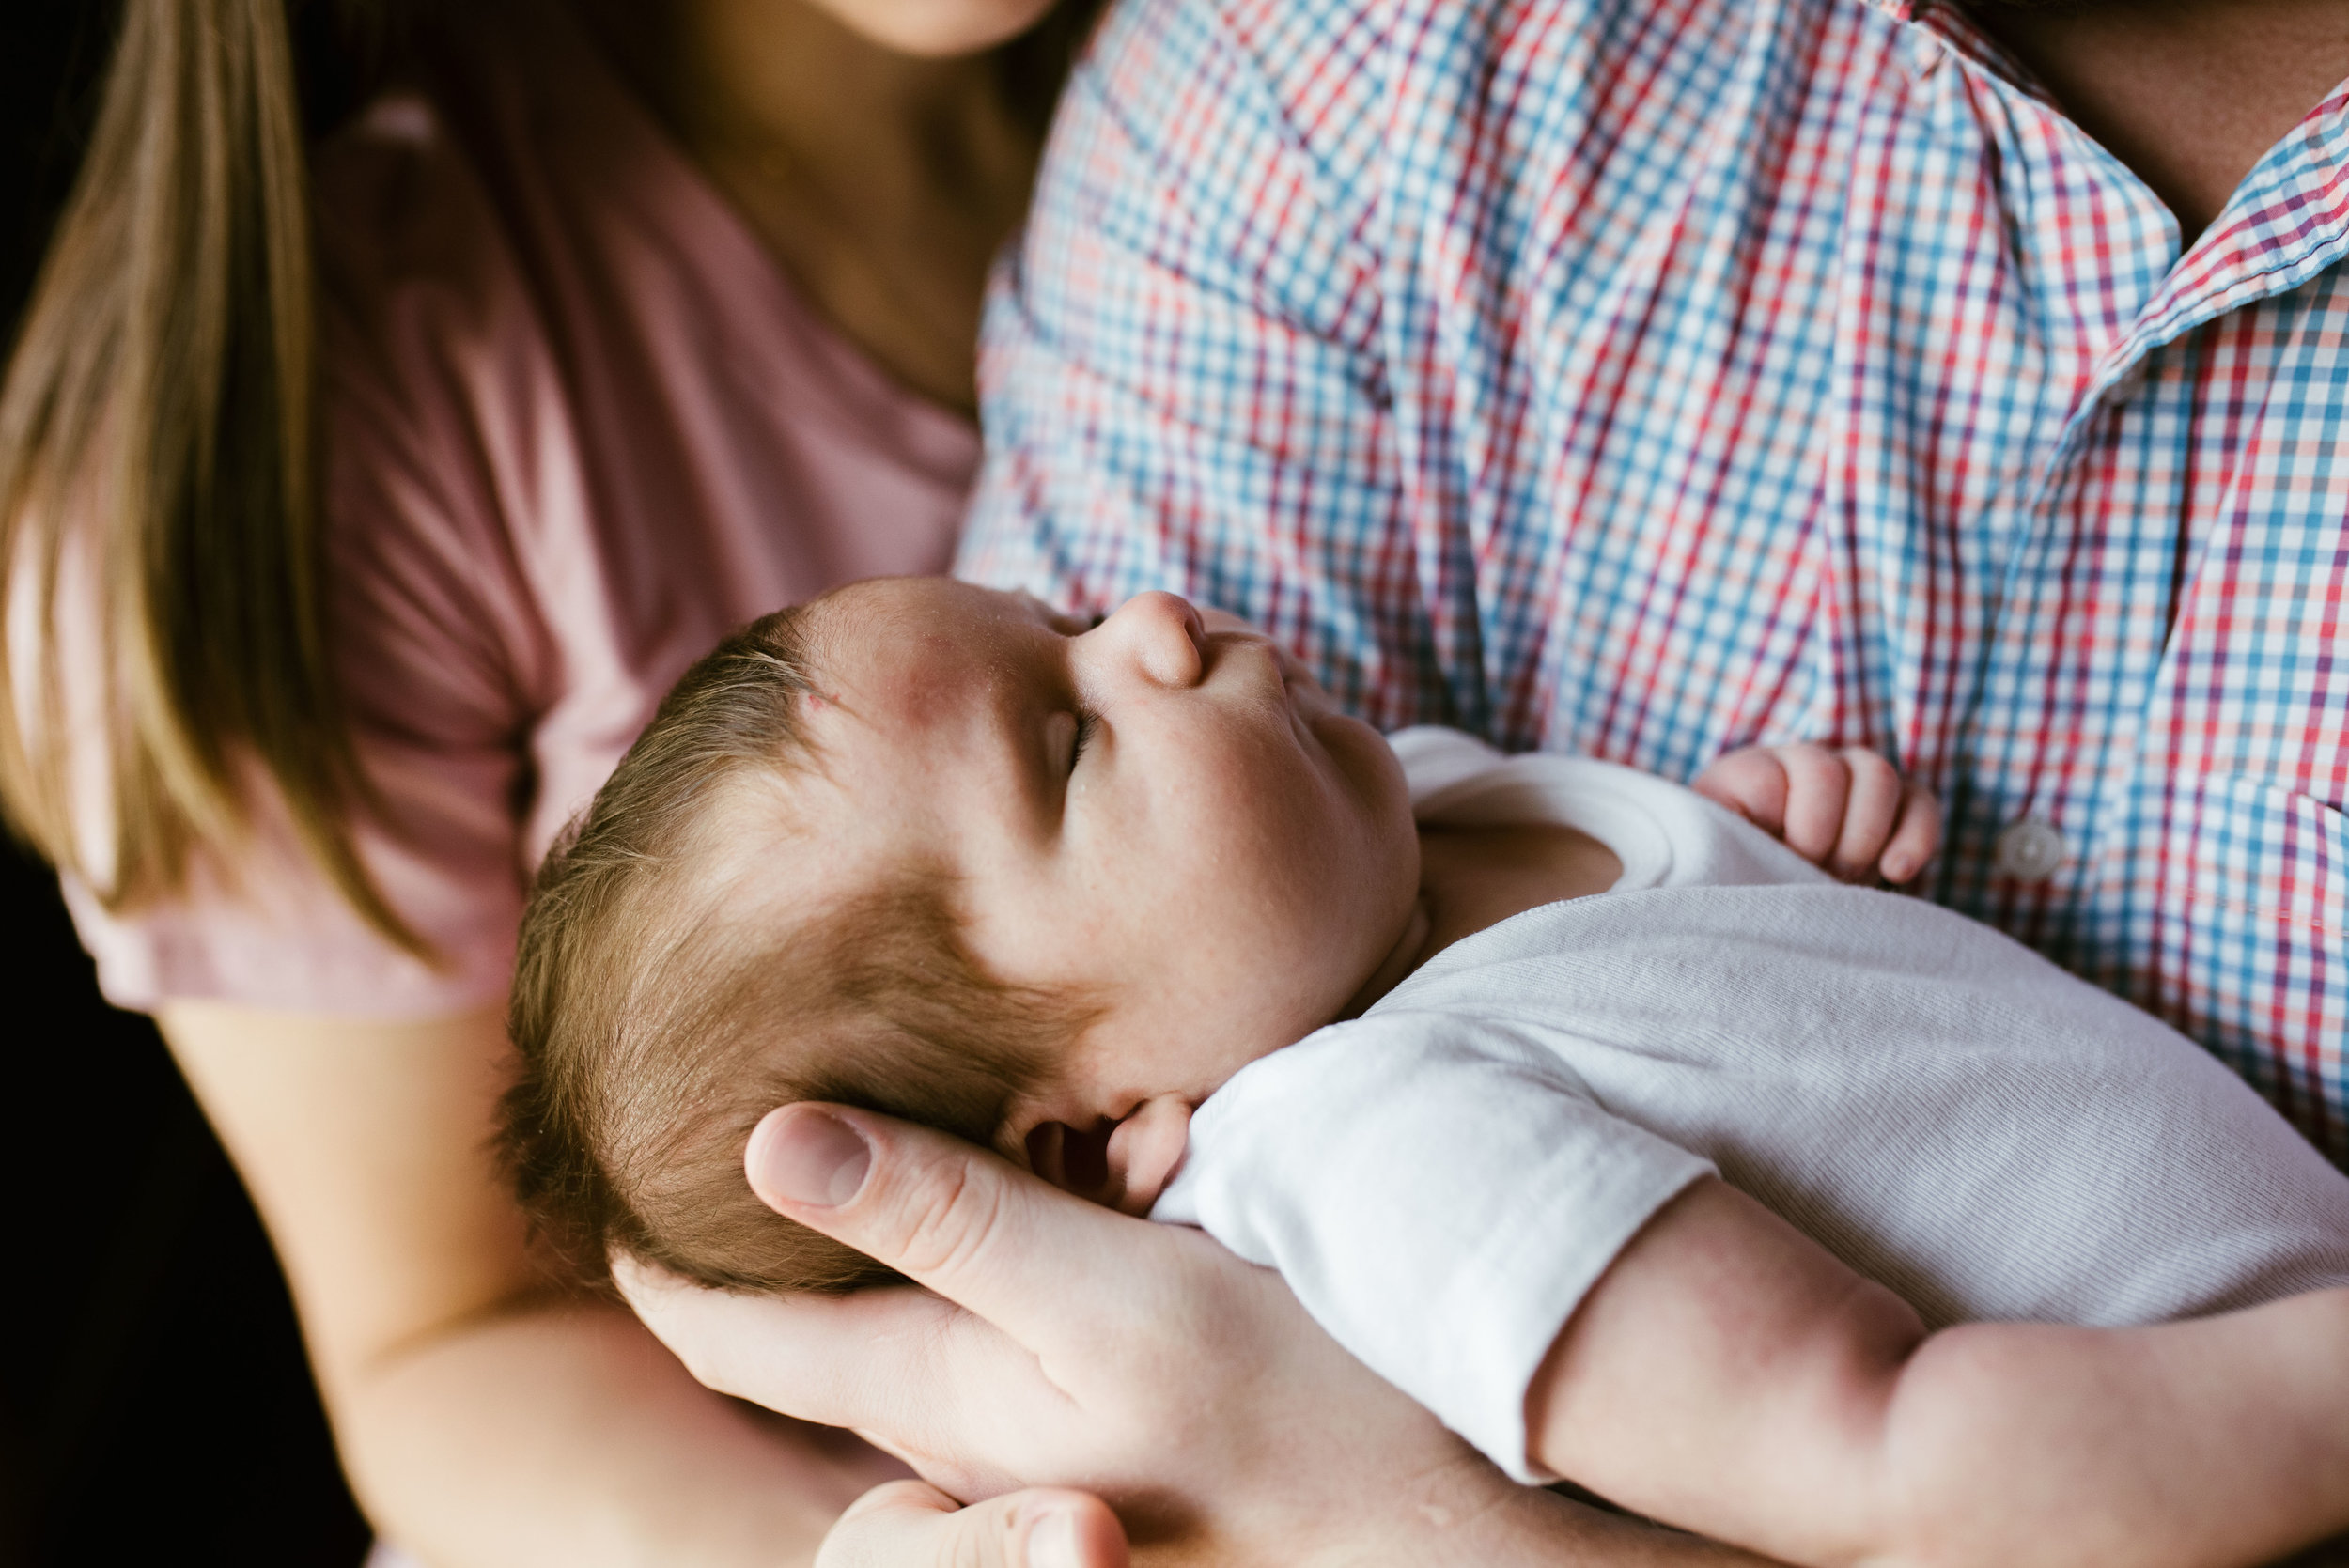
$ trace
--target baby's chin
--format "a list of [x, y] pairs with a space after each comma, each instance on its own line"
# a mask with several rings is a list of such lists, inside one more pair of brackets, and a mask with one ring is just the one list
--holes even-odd
[[1279, 646], [1274, 645], [1290, 706], [1324, 744], [1341, 735], [1348, 746], [1362, 744], [1365, 739], [1384, 748], [1384, 740], [1372, 726], [1344, 712], [1301, 663]]
[[1407, 831], [1412, 830], [1408, 787], [1401, 763], [1382, 733], [1365, 722], [1330, 705], [1308, 722], [1317, 738], [1332, 754], [1344, 758], [1348, 775], [1375, 806], [1382, 806], [1394, 815], [1398, 826]]

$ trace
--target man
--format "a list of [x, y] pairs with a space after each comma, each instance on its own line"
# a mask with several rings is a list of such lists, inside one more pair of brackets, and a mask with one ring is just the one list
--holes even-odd
[[[1683, 777], [1742, 741], [1797, 737], [1876, 746], [1944, 797], [1951, 836], [1928, 892], [1998, 924], [2178, 1024], [2236, 1066], [2338, 1159], [2349, 1156], [2349, 0], [2090, 0], [2049, 6], [1815, 0], [1126, 0], [1070, 89], [1022, 252], [1002, 278], [983, 371], [990, 455], [964, 569], [1079, 607], [1163, 586], [1222, 604], [1285, 633], [1367, 717], [1460, 723], [1505, 744], [1582, 752]], [[866, 1188], [890, 1218], [831, 1230], [858, 1246], [943, 1235], [948, 1254], [1005, 1262], [1083, 1222], [983, 1156], [928, 1153], [926, 1194], [901, 1185], [886, 1147]], [[997, 1514], [911, 1491], [873, 1498], [840, 1559], [1015, 1561]], [[639, 1306], [696, 1365], [725, 1365], [773, 1327], [770, 1305], [638, 1287]], [[1661, 1560], [1689, 1545], [1589, 1535], [1557, 1546], [1556, 1561]], [[813, 1348], [727, 1383], [786, 1405]], [[1091, 1568], [1121, 1557], [1107, 1534], [1077, 1555]]]
[[2349, 1156], [2349, 461], [2333, 457], [2349, 419], [2349, 6], [2315, 0], [2086, 0], [2062, 6], [1892, 4], [1892, 0], [1491, 0], [1476, 6], [1327, 0], [1149, 1], [1115, 12], [1069, 96], [1021, 256], [995, 307], [988, 363], [989, 462], [965, 552], [967, 573], [1095, 609], [1157, 585], [1224, 604], [1308, 648], [1332, 688], [1383, 725], [1429, 720], [1681, 777], [1754, 738], [1875, 746], [1949, 802], [1950, 842], [1927, 889], [2163, 1016], [2238, 1068], [2337, 1159]]

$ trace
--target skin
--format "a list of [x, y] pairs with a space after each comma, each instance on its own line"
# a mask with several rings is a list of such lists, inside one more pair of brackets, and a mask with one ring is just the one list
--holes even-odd
[[1633, 1508], [1798, 1563], [2073, 1568], [2249, 1568], [2349, 1528], [2349, 1424], [2337, 1396], [2349, 1374], [2349, 1290], [2317, 1293], [2213, 1319], [2112, 1331], [2034, 1325], [1966, 1325], [1927, 1337], [1910, 1310], [1733, 1188], [1707, 1180], [1650, 1221], [1563, 1331], [1528, 1394], [1529, 1430], [1541, 1463]]
[[989, 49], [1034, 25], [1050, 0], [837, 0], [823, 6], [783, 0], [708, 0], [648, 6], [636, 0], [576, 0], [604, 53], [732, 204], [813, 305], [905, 386], [960, 411], [975, 411], [973, 350], [988, 265], [1023, 214], [1042, 141], [1033, 111], [1009, 100]]
[[[1262, 634], [1164, 594], [1147, 594], [1085, 630], [1022, 598], [949, 582], [861, 583], [823, 601], [816, 644], [827, 689], [807, 716], [822, 760], [812, 780], [787, 782], [791, 882], [801, 893], [863, 883], [910, 853], [940, 862], [955, 876], [973, 949], [1005, 981], [1081, 989], [1101, 1013], [1044, 1089], [1015, 1105], [1009, 1146], [1057, 1145], [1105, 1125], [1112, 1202], [1145, 1213], [1180, 1154], [1188, 1111], [1246, 1063], [1370, 1002], [1447, 944], [1529, 908], [1607, 890], [1622, 869], [1610, 851], [1579, 834], [1442, 834], [1425, 854], [1391, 752], [1325, 698]], [[2349, 1290], [2316, 1295], [2213, 1320], [2116, 1332], [1990, 1324], [1928, 1335], [1910, 1308], [1734, 1188], [1706, 1179], [1650, 1220], [1561, 1331], [1528, 1395], [1529, 1435], [1541, 1464], [1646, 1514], [1803, 1564], [2253, 1564], [2349, 1527], [2349, 1424], [2333, 1395], [2349, 1371]], [[1855, 876], [1916, 869], [1930, 846], [1933, 802], [1868, 753], [1781, 746], [1733, 754], [1707, 778], [1714, 792], [1751, 797]], [[746, 1179], [777, 1209], [852, 1203], [873, 1158], [862, 1122], [785, 1111], [767, 1117], [745, 1151]], [[964, 1497], [1097, 1474], [1046, 1454], [975, 1472], [946, 1452], [892, 1442], [925, 1475]], [[1006, 1289], [1011, 1312], [1099, 1268], [1075, 1250]]]
[[[1212, 625], [1174, 595], [1143, 594], [1090, 631], [1055, 618], [1034, 601], [947, 581], [902, 579], [857, 584], [825, 598], [811, 623], [811, 643], [828, 689], [805, 720], [823, 767], [813, 784], [786, 786], [793, 886], [852, 889], [912, 856], [944, 865], [958, 880], [973, 955], [1001, 976], [1083, 992], [1105, 1007], [1065, 1093], [1022, 1104], [1024, 1122], [1122, 1120], [1155, 1092], [1206, 1094], [1245, 1062], [1296, 1039], [1344, 1008], [1410, 927], [1418, 883], [1417, 843], [1400, 769], [1377, 732], [1338, 711], [1268, 637], [1221, 616]], [[1181, 1060], [1185, 1081], [1159, 1083], [1167, 1063]]]
[[[373, 1518], [436, 1564], [773, 1563], [811, 1560], [828, 1524], [884, 1465], [793, 1427], [754, 1422], [700, 1389], [626, 1313], [552, 1296], [523, 1246], [510, 1200], [481, 1164], [505, 1045], [494, 1013], [399, 1022], [180, 1001], [158, 1020], [257, 1199], [290, 1276], [348, 1467]], [[2000, 6], [1975, 8], [2077, 116], [2180, 210], [2183, 227], [2215, 208], [2279, 132], [2349, 71], [2338, 0], [2189, 0], [2151, 9], [2194, 29], [2197, 46], [2158, 56], [2123, 13], [2135, 8], [2092, 2], [2076, 8], [2115, 23], [2099, 32], [2049, 16], [2009, 23]], [[1013, 1495], [959, 1514], [944, 1494], [900, 1482], [868, 1498], [824, 1546], [828, 1562], [1009, 1564], [1024, 1560], [1024, 1509], [1093, 1508], [1075, 1494]], [[801, 112], [770, 84], [786, 79], [792, 0], [679, 0], [638, 10], [661, 22], [653, 42], [693, 32], [731, 42], [700, 51], [691, 92], [638, 85], [649, 102], [700, 97], [715, 117], [784, 136]], [[1480, 1515], [1488, 1531], [1471, 1561], [1730, 1561], [1687, 1538], [1652, 1535], [1562, 1504], [1539, 1515], [1505, 1509]], [[704, 1367], [791, 1349], [757, 1303], [700, 1295], [645, 1303], [662, 1338]], [[970, 381], [970, 342], [933, 381], [926, 361], [819, 287], [833, 321], [905, 380], [948, 397]], [[877, 1222], [862, 1199], [841, 1210], [786, 1212], [906, 1269], [891, 1240], [932, 1236], [932, 1217], [895, 1206]], [[896, 1397], [862, 1340], [844, 1334], [833, 1364], [866, 1375], [868, 1404], [853, 1424], [871, 1432], [918, 1424], [935, 1402]], [[1097, 1210], [1037, 1184], [1021, 1229], [979, 1232], [1000, 1255], [1018, 1259]], [[790, 204], [689, 132], [679, 138], [747, 213]], [[974, 1193], [1019, 1174], [983, 1153], [952, 1151], [925, 1168]], [[887, 55], [894, 3], [840, 0], [827, 14]], [[1249, 1316], [1238, 1308], [1178, 1343], [1191, 1365], [1208, 1364]], [[834, 123], [903, 147], [920, 144], [860, 101], [838, 101]], [[736, 1390], [771, 1405], [789, 1405], [787, 1357], [770, 1378], [745, 1372]], [[938, 1421], [939, 1442], [983, 1454], [992, 1435], [977, 1419]], [[1115, 1568], [1096, 1513], [1075, 1560]], [[979, 17], [976, 37], [1000, 25], [1000, 11], [954, 0], [937, 14]], [[1374, 1512], [1359, 1536], [1333, 1527], [1329, 1542], [1377, 1543], [1392, 1515]], [[861, 196], [862, 180], [832, 161], [823, 189]], [[876, 1172], [900, 1172], [899, 1147], [877, 1139]], [[2316, 33], [2275, 41], [2290, 12], [2312, 20]], [[787, 266], [783, 224], [753, 220]], [[1168, 1438], [1160, 1461], [1176, 1469], [1193, 1450]], [[1252, 1409], [1243, 1387], [1231, 1390], [1234, 1420]], [[2213, 135], [2221, 115], [2250, 129]]]
[[1916, 877], [1940, 846], [1940, 815], [1937, 800], [1921, 784], [1903, 779], [1890, 762], [1868, 748], [1800, 744], [1748, 747], [1727, 754], [1706, 768], [1691, 784], [1698, 793], [1740, 815], [1843, 880], [1902, 887]]
[[[1197, 1233], [1143, 1223], [1077, 1200], [995, 1157], [936, 1132], [845, 1108], [798, 1105], [769, 1118], [754, 1144], [757, 1190], [791, 1217], [893, 1265], [927, 1288], [872, 1291], [851, 1298], [739, 1296], [688, 1286], [621, 1260], [617, 1273], [630, 1300], [713, 1388], [864, 1431], [963, 1496], [985, 1497], [1005, 1486], [1057, 1475], [1115, 1499], [1133, 1523], [1137, 1561], [1240, 1567], [1392, 1562], [1430, 1568], [1549, 1563], [1722, 1564], [1754, 1560], [1690, 1538], [1667, 1535], [1510, 1483], [1315, 1329], [1273, 1274], [1240, 1265]], [[878, 1337], [928, 1396], [920, 1407], [878, 1405], [860, 1363]], [[1198, 1324], [1216, 1325], [1212, 1356], [1198, 1358]], [[1085, 1311], [1070, 1312], [1067, 1279], [1081, 1274]]]
[[2314, 106], [2349, 77], [2349, 6], [2334, 0], [1979, 0], [1968, 9], [2046, 86], [2070, 117], [2137, 173], [2176, 216], [2183, 243], [2190, 244], [2212, 223], [2250, 168]]
[[[821, 766], [787, 783], [728, 831], [752, 857], [788, 862], [794, 899], [869, 885], [910, 859], [943, 867], [955, 881], [972, 953], [1005, 981], [1084, 995], [1097, 1014], [1069, 1060], [1013, 1105], [1003, 1147], [1066, 1183], [1065, 1146], [1108, 1127], [1108, 1188], [1086, 1194], [1143, 1214], [1180, 1154], [1188, 1112], [1245, 1064], [1367, 1006], [1445, 946], [1528, 908], [1610, 888], [1622, 868], [1604, 845], [1566, 827], [1419, 828], [1397, 761], [1376, 731], [1338, 710], [1289, 655], [1256, 629], [1165, 593], [1143, 593], [1092, 628], [1055, 615], [1034, 600], [943, 580], [894, 579], [851, 584], [815, 607], [810, 637], [826, 689], [801, 715]], [[1937, 842], [1937, 805], [1872, 753], [1794, 745], [1739, 751], [1707, 771], [1699, 787], [1854, 877], [1915, 874]]]

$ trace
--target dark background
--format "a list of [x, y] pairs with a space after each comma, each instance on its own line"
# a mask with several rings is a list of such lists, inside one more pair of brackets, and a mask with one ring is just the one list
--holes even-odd
[[[369, 1534], [340, 1478], [279, 1271], [241, 1187], [148, 1020], [104, 1005], [45, 867], [0, 844], [0, 992], [7, 1000], [7, 1131], [0, 1139], [0, 1191], [12, 1217], [0, 1368], [0, 1564], [169, 1564], [209, 1561], [351, 1568], [365, 1557]], [[0, 296], [10, 336], [83, 143], [117, 7], [96, 0], [7, 0], [0, 39]]]

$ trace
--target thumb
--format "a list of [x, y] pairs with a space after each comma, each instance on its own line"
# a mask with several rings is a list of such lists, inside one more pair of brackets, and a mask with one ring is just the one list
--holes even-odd
[[1166, 1246], [1164, 1234], [1067, 1194], [993, 1155], [945, 1134], [850, 1108], [801, 1101], [769, 1113], [753, 1132], [744, 1155], [748, 1183], [769, 1207], [867, 1254], [984, 1319], [1032, 1350], [1042, 1350], [1077, 1317], [1097, 1317], [1097, 1311], [1073, 1315], [1066, 1281], [1081, 1277], [1111, 1290], [1136, 1247]]
[[1005, 1495], [970, 1507], [958, 1507], [947, 1494], [916, 1480], [885, 1483], [863, 1495], [837, 1521], [818, 1552], [816, 1568], [1127, 1568], [1128, 1558], [1123, 1529], [1107, 1504], [1081, 1491], [1040, 1488]]

